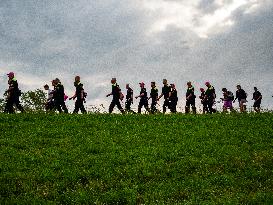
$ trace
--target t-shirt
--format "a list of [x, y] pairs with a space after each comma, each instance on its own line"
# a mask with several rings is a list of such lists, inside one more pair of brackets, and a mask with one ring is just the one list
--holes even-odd
[[242, 89], [240, 89], [236, 91], [236, 97], [239, 101], [243, 99], [246, 99], [247, 97], [246, 92]]
[[127, 89], [126, 99], [128, 100], [132, 99], [133, 94], [133, 90], [130, 88]]
[[177, 90], [174, 88], [171, 89], [171, 93], [170, 100], [173, 101], [178, 101]]
[[53, 98], [58, 101], [61, 102], [65, 101], [64, 100], [64, 94], [65, 96], [64, 91], [64, 86], [60, 83], [56, 85], [54, 95], [53, 93]]
[[147, 93], [146, 88], [141, 88], [140, 95], [144, 94], [145, 95], [141, 96], [141, 99], [146, 100], [147, 98]]
[[82, 100], [82, 92], [84, 89], [83, 88], [83, 84], [79, 82], [78, 84], [75, 84], [76, 88], [76, 94], [77, 100]]
[[151, 89], [150, 98], [151, 96], [152, 100], [156, 100], [158, 97], [158, 89], [155, 87]]
[[47, 100], [48, 102], [52, 100], [53, 96], [53, 93], [51, 89], [48, 89]]
[[162, 88], [162, 92], [164, 96], [164, 99], [168, 99], [169, 98], [169, 94], [171, 90], [171, 87], [167, 85], [164, 85]]
[[208, 100], [214, 100], [215, 96], [214, 97], [215, 91], [215, 90], [213, 86], [211, 86], [206, 90], [205, 95], [206, 95]]
[[119, 100], [120, 98], [120, 92], [121, 90], [118, 84], [116, 83], [114, 84], [112, 84], [112, 91], [113, 99]]
[[[255, 91], [253, 94], [253, 99], [256, 100], [260, 97], [262, 96], [260, 92], [259, 91]], [[261, 99], [260, 98], [260, 100], [261, 100]]]
[[190, 97], [193, 98], [195, 97], [194, 92], [194, 87], [193, 86], [189, 88], [188, 88], [186, 93], [186, 97], [191, 96], [189, 95], [193, 95]]

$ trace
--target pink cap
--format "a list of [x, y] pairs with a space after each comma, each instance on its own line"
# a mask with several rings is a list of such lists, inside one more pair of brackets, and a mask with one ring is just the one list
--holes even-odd
[[204, 83], [206, 84], [204, 85], [210, 85], [210, 82], [208, 81]]
[[139, 83], [140, 85], [144, 86], [145, 84], [146, 83], [143, 82]]
[[14, 72], [10, 72], [6, 75], [10, 76], [14, 76]]
[[204, 90], [204, 88], [200, 88], [200, 91], [203, 92]]

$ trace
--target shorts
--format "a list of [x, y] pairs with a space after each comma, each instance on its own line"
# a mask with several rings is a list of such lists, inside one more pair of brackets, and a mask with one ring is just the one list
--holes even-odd
[[261, 106], [261, 100], [257, 100], [259, 101], [255, 101], [253, 107], [256, 108], [260, 108]]
[[224, 108], [232, 108], [233, 107], [232, 104], [232, 100], [227, 100], [229, 101], [224, 101], [224, 106], [223, 104]]
[[241, 104], [247, 103], [247, 100], [246, 99], [242, 99], [238, 102]]

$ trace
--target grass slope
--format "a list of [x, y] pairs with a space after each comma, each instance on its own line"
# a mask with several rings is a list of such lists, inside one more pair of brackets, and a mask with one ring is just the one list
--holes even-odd
[[41, 114], [9, 115], [0, 114], [0, 204], [128, 204], [235, 204], [240, 203], [255, 204], [259, 203], [268, 204], [273, 204], [273, 114], [246, 115], [242, 114], [232, 115], [200, 115], [196, 116], [172, 115], [141, 116], [137, 115], [45, 115]]

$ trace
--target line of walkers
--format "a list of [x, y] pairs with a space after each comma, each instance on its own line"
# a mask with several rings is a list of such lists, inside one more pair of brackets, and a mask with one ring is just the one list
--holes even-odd
[[[138, 113], [141, 113], [141, 109], [144, 107], [146, 111], [153, 114], [157, 112], [157, 105], [159, 100], [164, 96], [163, 111], [164, 114], [168, 108], [171, 113], [177, 113], [176, 109], [178, 100], [177, 91], [174, 83], [169, 85], [166, 79], [163, 79], [163, 85], [161, 94], [159, 96], [159, 92], [155, 82], [151, 82], [151, 88], [149, 98], [147, 91], [143, 82], [139, 83], [140, 87], [140, 94], [134, 98], [140, 98], [138, 109]], [[114, 107], [117, 106], [119, 110], [123, 113], [127, 112], [130, 113], [134, 113], [134, 111], [130, 108], [133, 103], [133, 89], [126, 83], [127, 95], [126, 93], [125, 111], [119, 102], [123, 100], [124, 96], [117, 82], [116, 78], [112, 78], [111, 82], [112, 84], [112, 92], [105, 97], [113, 96], [113, 99], [110, 105], [109, 109], [109, 113], [112, 113]], [[228, 108], [232, 113], [234, 111], [233, 107], [233, 103], [238, 100], [240, 108], [240, 112], [246, 112], [247, 94], [241, 87], [240, 85], [237, 85], [236, 97], [234, 97], [233, 93], [225, 88], [222, 89], [223, 95], [220, 99], [224, 102], [223, 108], [223, 112], [227, 112]], [[200, 88], [200, 92], [201, 92], [199, 97], [203, 106], [203, 113], [216, 113], [216, 109], [212, 107], [217, 103], [216, 99], [216, 95], [214, 87], [209, 83], [211, 82], [206, 82], [205, 85], [207, 87], [206, 90], [204, 88]], [[196, 115], [196, 98], [195, 91], [194, 87], [191, 82], [187, 82], [186, 100], [185, 113], [190, 113], [190, 109]], [[254, 100], [254, 104], [253, 107], [256, 112], [260, 112], [261, 101], [262, 99], [262, 95], [255, 86], [252, 100]], [[150, 108], [149, 106], [149, 102], [150, 98], [152, 100]]]
[[[136, 99], [140, 98], [138, 108], [138, 113], [141, 113], [143, 106], [146, 110], [146, 111], [153, 114], [158, 112], [157, 107], [158, 101], [164, 96], [163, 111], [164, 114], [168, 108], [171, 113], [176, 113], [176, 110], [178, 99], [177, 91], [174, 83], [169, 85], [166, 79], [163, 79], [163, 84], [162, 91], [160, 95], [155, 82], [151, 82], [151, 88], [149, 97], [143, 82], [139, 83], [140, 87], [140, 94], [135, 97]], [[57, 110], [61, 113], [69, 113], [65, 103], [67, 99], [72, 100], [76, 99], [74, 113], [78, 113], [80, 109], [83, 114], [87, 113], [84, 104], [86, 101], [87, 94], [84, 90], [83, 85], [80, 81], [80, 76], [75, 77], [74, 85], [76, 90], [74, 96], [69, 98], [64, 91], [64, 87], [58, 78], [52, 80], [53, 89], [51, 90], [47, 84], [43, 88], [49, 93], [45, 107], [47, 111], [53, 111]], [[109, 113], [111, 113], [116, 105], [122, 113], [135, 113], [131, 108], [134, 99], [133, 90], [128, 83], [126, 86], [127, 92], [126, 96], [125, 111], [122, 107], [120, 102], [125, 98], [117, 82], [116, 78], [112, 78], [111, 82], [112, 86], [112, 92], [105, 97], [114, 96], [109, 107]], [[19, 100], [21, 93], [17, 81], [13, 72], [11, 72], [7, 74], [8, 76], [8, 83], [9, 87], [6, 93], [7, 98], [4, 113], [14, 113], [14, 104], [21, 112], [25, 112]], [[238, 100], [241, 112], [246, 112], [247, 94], [238, 84], [235, 98], [233, 93], [225, 88], [222, 89], [223, 95], [221, 99], [224, 103], [222, 108], [225, 113], [228, 109], [233, 112], [233, 103]], [[203, 106], [203, 113], [215, 113], [216, 111], [213, 107], [216, 102], [216, 95], [214, 87], [208, 81], [204, 85], [208, 88], [200, 88], [201, 93], [199, 97]], [[195, 115], [196, 111], [196, 100], [195, 89], [191, 82], [187, 82], [186, 100], [185, 113], [190, 113], [190, 109]], [[254, 87], [253, 100], [255, 101], [253, 107], [256, 112], [260, 112], [262, 96], [256, 87]], [[151, 104], [149, 108], [149, 100], [151, 100]]]

